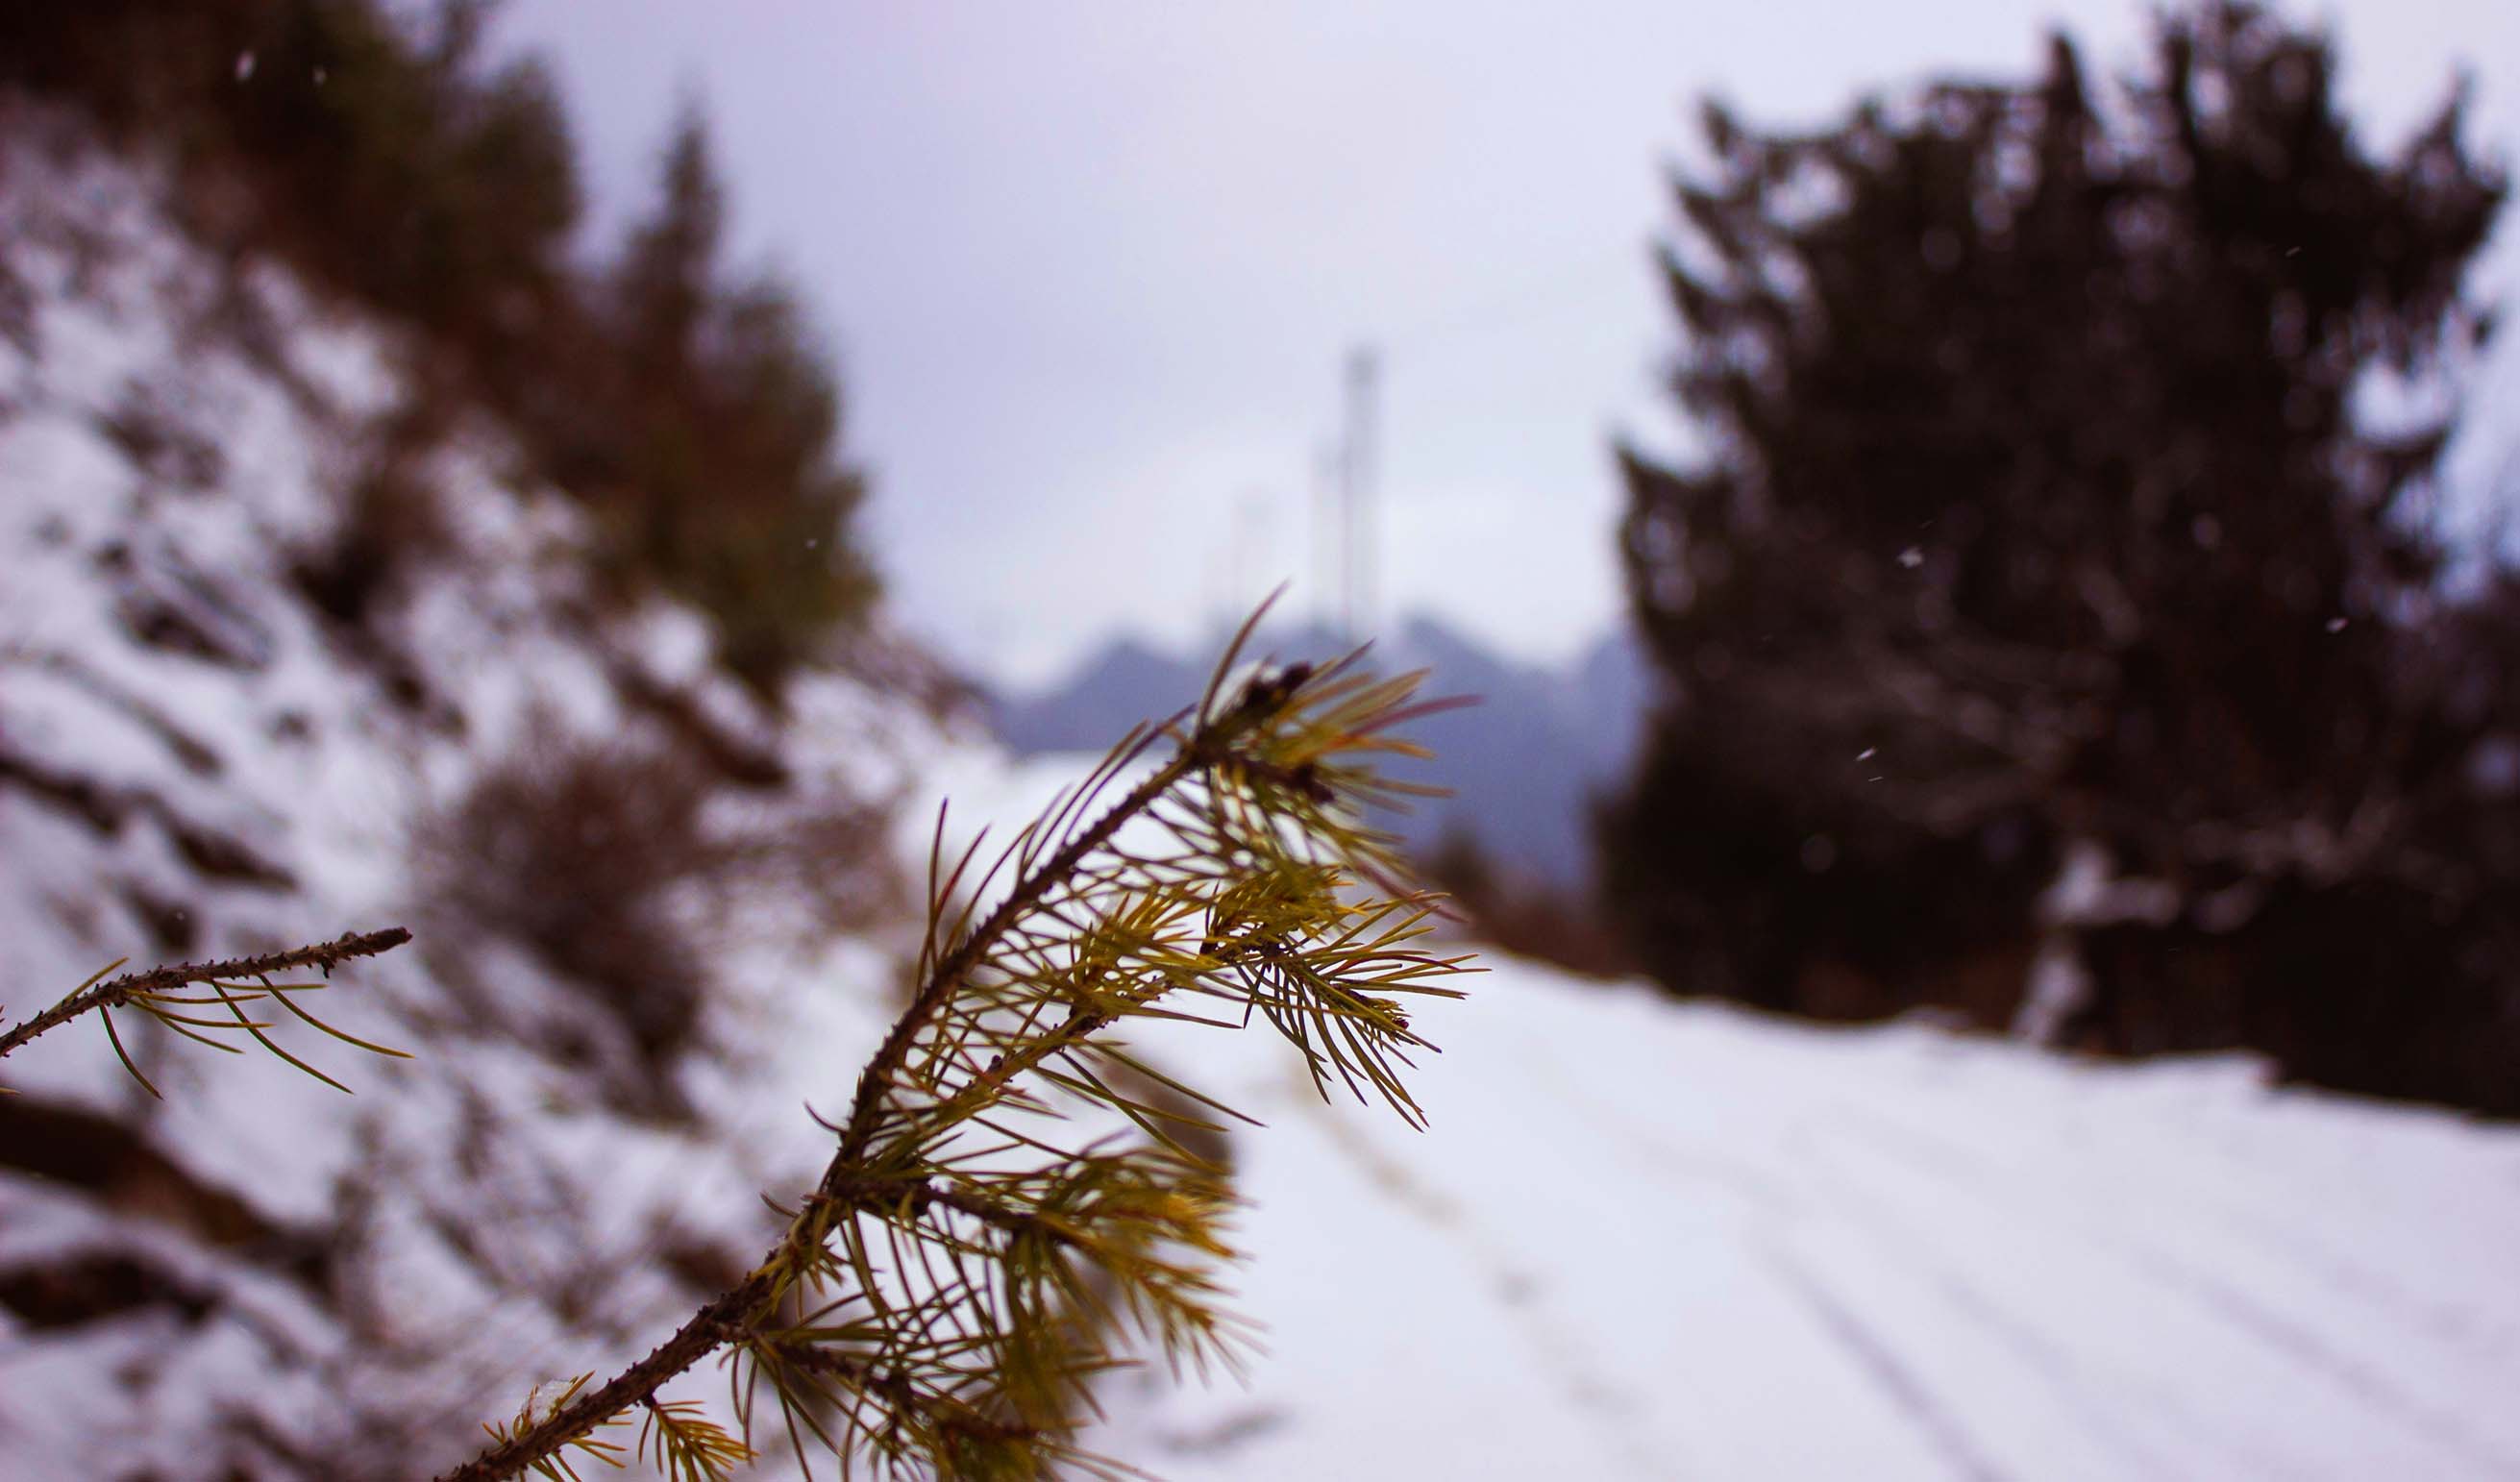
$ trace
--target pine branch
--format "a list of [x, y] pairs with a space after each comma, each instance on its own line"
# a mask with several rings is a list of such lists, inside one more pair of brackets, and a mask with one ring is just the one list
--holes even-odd
[[1193, 741], [1054, 856], [1025, 876], [993, 914], [936, 966], [907, 1011], [901, 1016], [861, 1074], [847, 1129], [823, 1180], [827, 1188], [863, 1154], [875, 1129], [882, 1093], [900, 1068], [918, 1035], [963, 984], [972, 968], [1022, 916], [1037, 909], [1052, 887], [1075, 875], [1086, 857], [1108, 842], [1118, 831], [1193, 772], [1209, 765], [1273, 703], [1282, 704], [1301, 676], [1291, 669], [1266, 689], [1256, 684], [1231, 715], [1212, 727], [1203, 727]]
[[[408, 929], [394, 927], [368, 933], [347, 933], [337, 939], [259, 956], [201, 964], [169, 965], [99, 982], [127, 959], [112, 964], [50, 1009], [0, 1034], [0, 1058], [55, 1028], [92, 1010], [98, 1013], [124, 1067], [155, 1097], [158, 1091], [131, 1060], [112, 1026], [112, 1010], [126, 1008], [145, 1013], [175, 1032], [232, 1053], [240, 1048], [209, 1037], [213, 1033], [243, 1032], [274, 1055], [338, 1090], [349, 1089], [281, 1048], [261, 1032], [273, 1024], [247, 1017], [243, 1005], [266, 1000], [326, 1034], [373, 1054], [408, 1058], [406, 1053], [358, 1039], [329, 1025], [289, 1000], [288, 994], [317, 990], [322, 984], [274, 984], [270, 974], [314, 966], [327, 977], [341, 963], [386, 952], [411, 940]], [[225, 1016], [205, 1018], [174, 1010], [214, 1006], [226, 1010]], [[181, 995], [176, 991], [191, 986], [207, 987], [208, 995]]]
[[[1238, 1362], [1244, 1325], [1220, 1309], [1215, 1268], [1235, 1257], [1216, 1230], [1232, 1199], [1217, 1171], [1172, 1142], [1162, 1123], [1191, 1121], [1114, 1091], [1104, 1072], [1152, 1075], [1108, 1034], [1133, 1016], [1234, 1026], [1256, 1013], [1295, 1045], [1325, 1096], [1334, 1081], [1421, 1122], [1399, 1072], [1421, 1048], [1397, 995], [1461, 996], [1439, 979], [1471, 968], [1416, 947], [1435, 898], [1402, 888], [1392, 840], [1358, 822], [1355, 806], [1407, 793], [1372, 770], [1378, 754], [1424, 754], [1389, 732], [1428, 708], [1410, 702], [1418, 676], [1375, 682], [1343, 663], [1261, 673], [1224, 699], [1247, 623], [1195, 708], [1130, 736], [980, 871], [977, 841], [951, 867], [931, 853], [929, 923], [915, 993], [861, 1071], [831, 1160], [760, 1265], [637, 1364], [495, 1431], [496, 1443], [440, 1482], [477, 1482], [540, 1466], [637, 1407], [660, 1439], [691, 1413], [658, 1392], [712, 1353], [727, 1351], [740, 1435], [694, 1429], [673, 1454], [678, 1475], [722, 1479], [753, 1444], [754, 1400], [766, 1384], [800, 1459], [807, 1436], [844, 1460], [956, 1476], [1033, 1476], [1054, 1465], [1119, 1477], [1126, 1469], [1074, 1449], [1068, 1438], [1091, 1377], [1120, 1363], [1110, 1324], [1123, 1316], [1178, 1363]], [[1058, 1100], [1102, 1107], [1148, 1134], [1146, 1143], [1066, 1145]], [[1098, 813], [1096, 803], [1161, 738], [1175, 752]], [[1177, 1006], [1190, 997], [1223, 1002], [1214, 1017]], [[976, 903], [1003, 877], [1005, 895], [974, 921]]]
[[469, 1462], [442, 1474], [437, 1482], [483, 1482], [515, 1476], [551, 1457], [627, 1410], [650, 1401], [660, 1387], [748, 1328], [773, 1289], [774, 1274], [764, 1267], [707, 1304], [662, 1344], [602, 1386], [551, 1407], [535, 1424], [514, 1426], [507, 1435], [494, 1432], [495, 1444]]

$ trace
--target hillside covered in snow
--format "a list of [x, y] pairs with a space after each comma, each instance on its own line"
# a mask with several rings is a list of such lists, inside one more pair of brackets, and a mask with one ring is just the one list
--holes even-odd
[[[10, 310], [0, 375], [0, 932], [13, 948], [4, 1002], [22, 1017], [112, 964], [229, 958], [400, 923], [415, 945], [340, 971], [326, 999], [334, 1023], [416, 1055], [387, 1062], [305, 1036], [283, 1041], [357, 1092], [349, 1098], [264, 1055], [231, 1059], [127, 1022], [121, 1033], [164, 1100], [127, 1077], [93, 1020], [57, 1031], [6, 1061], [0, 1104], [0, 1474], [12, 1477], [398, 1477], [455, 1460], [536, 1381], [621, 1360], [744, 1269], [777, 1226], [755, 1195], [803, 1178], [820, 1138], [797, 1103], [840, 1094], [859, 1048], [879, 1028], [900, 907], [884, 819], [914, 757], [953, 743], [925, 712], [830, 671], [796, 676], [776, 710], [711, 661], [704, 621], [661, 597], [626, 606], [591, 591], [584, 512], [513, 476], [501, 427], [484, 420], [415, 453], [389, 435], [413, 389], [410, 343], [308, 293], [283, 272], [207, 254], [166, 223], [163, 175], [102, 152], [67, 118], [13, 106], [0, 169]], [[415, 490], [404, 580], [328, 602], [364, 487]]]

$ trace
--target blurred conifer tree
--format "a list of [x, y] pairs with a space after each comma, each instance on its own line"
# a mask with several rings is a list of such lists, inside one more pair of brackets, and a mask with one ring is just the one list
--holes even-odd
[[[1621, 451], [1630, 503], [1621, 535], [1634, 610], [1665, 684], [1641, 775], [1598, 820], [1606, 888], [1644, 964], [1669, 986], [1837, 1017], [1942, 1002], [1994, 1024], [2014, 1014], [2040, 929], [2038, 902], [2069, 846], [2102, 850], [2118, 875], [2168, 882], [2173, 909], [2148, 926], [2233, 938], [2268, 904], [2362, 880], [2425, 888], [2414, 843], [2376, 828], [2419, 781], [2419, 701], [2397, 676], [2444, 560], [2427, 495], [2449, 418], [2358, 416], [2372, 382], [2438, 387], [2490, 329], [2458, 290], [2504, 193], [2499, 171], [2465, 149], [2458, 91], [2393, 159], [2367, 155], [2336, 105], [2331, 45], [2250, 3], [2212, 3], [2157, 22], [2146, 69], [2118, 89], [2093, 88], [2069, 40], [2054, 38], [2045, 76], [2021, 85], [1944, 82], [1809, 134], [1759, 134], [1712, 104], [1702, 119], [1711, 167], [1676, 186], [1688, 234], [1665, 267], [1687, 342], [1673, 389], [1705, 433], [1705, 457], [1677, 469]], [[2255, 1043], [2298, 1053], [2319, 984], [2275, 985], [2240, 947], [2172, 1014], [2125, 1014], [2093, 1033], [2115, 1049]], [[2102, 955], [2099, 1001], [2160, 967], [2156, 950]]]
[[768, 689], [835, 630], [857, 619], [873, 600], [876, 579], [849, 538], [849, 520], [863, 494], [862, 479], [839, 460], [840, 399], [792, 289], [773, 277], [732, 283], [723, 264], [724, 200], [703, 118], [687, 109], [662, 154], [657, 203], [630, 236], [609, 282], [608, 340], [618, 380], [594, 409], [589, 431], [597, 485], [611, 489], [621, 554], [710, 612], [718, 620], [722, 655], [737, 671]]

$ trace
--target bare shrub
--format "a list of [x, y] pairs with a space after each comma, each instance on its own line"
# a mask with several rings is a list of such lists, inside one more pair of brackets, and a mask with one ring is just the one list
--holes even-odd
[[713, 968], [748, 917], [744, 906], [769, 898], [815, 918], [816, 929], [862, 924], [899, 898], [880, 841], [881, 810], [853, 798], [809, 798], [732, 784], [707, 755], [679, 736], [645, 731], [615, 741], [575, 737], [546, 716], [529, 725], [518, 746], [481, 773], [463, 796], [423, 822], [413, 839], [423, 906], [454, 957], [472, 958], [467, 946], [485, 932], [523, 949], [604, 1011], [519, 1020], [474, 964], [442, 964], [451, 981], [465, 985], [475, 1010], [593, 1071], [608, 1101], [640, 1114], [676, 1116], [682, 1108], [669, 1072], [682, 1055], [703, 1044], [702, 1019]]
[[[483, 772], [459, 801], [422, 824], [414, 840], [426, 913], [445, 921], [435, 938], [458, 943], [485, 931], [528, 950], [559, 977], [602, 1007], [612, 1032], [579, 1045], [556, 1042], [589, 1034], [585, 1016], [511, 1028], [555, 1041], [551, 1048], [591, 1060], [611, 1099], [653, 1112], [673, 1109], [656, 1099], [663, 1069], [694, 1044], [708, 970], [706, 954], [676, 894], [727, 863], [727, 847], [707, 838], [700, 820], [705, 788], [696, 769], [663, 747], [573, 740], [546, 720], [532, 726], [518, 750]], [[478, 1005], [496, 1014], [497, 996], [484, 990]]]

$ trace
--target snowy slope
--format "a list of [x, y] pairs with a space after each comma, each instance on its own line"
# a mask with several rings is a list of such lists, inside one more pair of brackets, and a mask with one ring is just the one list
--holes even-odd
[[[625, 696], [668, 692], [725, 736], [773, 755], [788, 779], [773, 793], [726, 785], [709, 796], [702, 831], [741, 831], [755, 814], [889, 794], [915, 755], [953, 745], [917, 712], [830, 674], [801, 681], [781, 720], [709, 665], [699, 619], [662, 603], [621, 612], [587, 600], [584, 518], [555, 493], [514, 485], [497, 427], [466, 428], [428, 460], [443, 521], [421, 575], [354, 631], [317, 611], [291, 573], [344, 518], [341, 492], [408, 391], [407, 346], [312, 300], [284, 276], [204, 253], [166, 225], [157, 174], [96, 152], [57, 117], [16, 110], [0, 117], [0, 1002], [30, 1014], [112, 961], [228, 958], [399, 922], [419, 931], [413, 947], [340, 972], [324, 1008], [344, 1029], [420, 1053], [392, 1063], [300, 1035], [295, 1050], [357, 1090], [347, 1099], [264, 1055], [221, 1056], [125, 1020], [121, 1032], [167, 1099], [154, 1102], [122, 1072], [93, 1020], [60, 1029], [1, 1064], [0, 1210], [0, 1478], [425, 1475], [477, 1445], [479, 1418], [513, 1411], [532, 1382], [634, 1357], [758, 1254], [776, 1226], [755, 1193], [797, 1185], [821, 1159], [800, 1100], [835, 1099], [879, 1028], [892, 946], [830, 929], [806, 897], [680, 890], [652, 902], [659, 916], [719, 927], [694, 1051], [668, 1066], [643, 1066], [599, 984], [573, 979], [520, 941], [443, 916], [418, 841], [493, 766], [537, 749], [655, 742], [662, 721]], [[623, 1082], [652, 1071], [653, 1111], [624, 1110]], [[576, 880], [504, 878], [505, 890], [563, 895]]]
[[[1105, 1447], [1179, 1482], [1293, 1477], [2445, 1478], [2520, 1476], [2520, 1131], [2268, 1085], [2239, 1057], [2098, 1066], [1911, 1023], [1860, 1030], [1805, 1027], [1494, 958], [1466, 1003], [1429, 1007], [1418, 1022], [1443, 1048], [1415, 1081], [1433, 1127], [1418, 1135], [1378, 1108], [1320, 1103], [1286, 1052], [1261, 1035], [1195, 1032], [1168, 1043], [1170, 1065], [1270, 1124], [1235, 1137], [1246, 1214], [1243, 1305], [1271, 1328], [1248, 1386], [1177, 1387], [1144, 1375], [1110, 1386]], [[1041, 762], [1011, 778], [954, 780], [973, 811], [1012, 814], [1076, 769]]]

